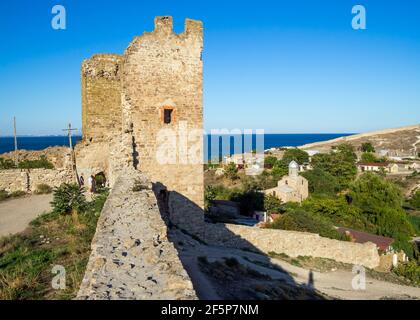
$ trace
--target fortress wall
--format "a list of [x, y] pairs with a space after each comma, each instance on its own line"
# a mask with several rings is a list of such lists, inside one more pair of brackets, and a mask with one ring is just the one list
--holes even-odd
[[[167, 237], [167, 227], [161, 217], [156, 198], [152, 190], [150, 181], [141, 173], [132, 169], [126, 169], [116, 183], [103, 208], [91, 246], [92, 250], [86, 270], [77, 298], [84, 299], [197, 299], [191, 281], [178, 256], [178, 252]], [[134, 192], [133, 187], [136, 181], [143, 186], [143, 190]]]
[[119, 55], [107, 54], [98, 54], [83, 62], [81, 72], [82, 94], [82, 118], [83, 136], [84, 140], [89, 142], [106, 141], [110, 135], [120, 134], [121, 130], [121, 83], [120, 78], [123, 58]]
[[[170, 190], [181, 194], [200, 207], [204, 206], [203, 168], [202, 164], [203, 154], [203, 139], [202, 135], [203, 121], [202, 96], [202, 63], [201, 59], [202, 45], [202, 22], [186, 19], [184, 32], [178, 35], [172, 32], [172, 17], [156, 17], [155, 22], [155, 30], [135, 38], [126, 51], [123, 70], [122, 91], [122, 100], [124, 132], [132, 130], [137, 168], [149, 175], [152, 181], [161, 183]], [[172, 123], [167, 124], [163, 122], [164, 107], [173, 109]], [[164, 156], [158, 158], [159, 153]]]
[[221, 226], [217, 224], [207, 226], [204, 240], [209, 244], [238, 248], [258, 249], [264, 253], [274, 252], [277, 253], [284, 253], [291, 257], [304, 256], [308, 256], [332, 259], [339, 262], [362, 265], [369, 268], [374, 268], [378, 266], [380, 262], [380, 258], [375, 244], [371, 243], [362, 244], [325, 238], [315, 234], [302, 232], [259, 228], [228, 224]]

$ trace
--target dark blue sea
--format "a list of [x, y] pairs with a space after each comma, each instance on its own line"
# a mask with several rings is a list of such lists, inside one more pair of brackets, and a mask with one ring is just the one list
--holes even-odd
[[[268, 149], [274, 147], [297, 146], [309, 143], [324, 141], [340, 137], [351, 135], [347, 133], [329, 133], [325, 134], [264, 134], [264, 149]], [[33, 150], [41, 150], [51, 146], [69, 146], [69, 141], [68, 136], [50, 136], [34, 137], [17, 137], [18, 149]], [[0, 137], [0, 154], [14, 150], [14, 137]], [[252, 135], [252, 144], [246, 145], [244, 136], [242, 136], [243, 151], [246, 152], [256, 149], [256, 136]], [[233, 143], [230, 144], [230, 148], [222, 148], [222, 143], [220, 143], [219, 156], [234, 153]], [[205, 158], [212, 158], [211, 151], [211, 137], [209, 134], [205, 140], [208, 153]], [[74, 136], [72, 140], [74, 144], [82, 139], [80, 136]], [[231, 136], [231, 142], [235, 139]], [[222, 141], [221, 137], [218, 141]]]

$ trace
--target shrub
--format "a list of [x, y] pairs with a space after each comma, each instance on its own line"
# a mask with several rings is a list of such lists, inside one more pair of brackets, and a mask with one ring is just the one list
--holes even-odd
[[224, 169], [224, 173], [225, 177], [233, 181], [234, 179], [235, 181], [238, 177], [238, 170], [236, 166], [233, 162], [230, 162]]
[[6, 200], [9, 196], [8, 192], [4, 190], [0, 190], [0, 201], [5, 200]]
[[0, 158], [0, 170], [11, 169], [17, 168], [16, 167], [15, 162], [9, 159], [6, 159]]
[[54, 188], [54, 195], [53, 200], [51, 203], [53, 207], [53, 212], [61, 214], [69, 214], [74, 211], [78, 212], [82, 212], [86, 208], [87, 204], [85, 197], [83, 193], [83, 189], [76, 184], [71, 184], [65, 183], [58, 187]]
[[264, 210], [266, 210], [268, 214], [273, 213], [280, 213], [282, 210], [282, 204], [281, 200], [276, 197], [272, 195], [265, 195], [264, 200]]
[[266, 168], [271, 168], [269, 169], [273, 168], [273, 167], [277, 162], [278, 161], [276, 157], [272, 156], [266, 156], [264, 160], [264, 164]]
[[396, 268], [393, 269], [393, 272], [398, 275], [410, 280], [413, 284], [418, 285], [420, 285], [420, 266], [413, 260], [403, 264], [399, 264]]
[[409, 202], [415, 209], [420, 210], [420, 189], [416, 191], [409, 201]]
[[52, 188], [49, 185], [45, 184], [38, 184], [34, 193], [37, 194], [48, 194], [52, 192]]
[[327, 219], [315, 214], [309, 213], [301, 209], [300, 209], [286, 213], [278, 219], [271, 223], [267, 224], [267, 228], [300, 231], [313, 233], [317, 233], [321, 236], [334, 239], [344, 240], [348, 240], [346, 236], [341, 234], [335, 230], [332, 223]]
[[41, 159], [33, 160], [24, 160], [20, 162], [19, 161], [18, 167], [22, 169], [35, 169], [39, 168], [50, 169], [54, 169], [54, 165], [50, 162], [48, 160], [45, 155], [43, 155], [39, 158]]
[[14, 198], [21, 197], [27, 194], [26, 192], [21, 190], [16, 190], [18, 191], [15, 191], [11, 193], [10, 192], [10, 197]]

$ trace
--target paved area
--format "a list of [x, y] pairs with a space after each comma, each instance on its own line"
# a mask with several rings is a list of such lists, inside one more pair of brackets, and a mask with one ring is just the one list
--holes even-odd
[[31, 221], [44, 212], [51, 210], [50, 202], [52, 201], [52, 194], [47, 195], [33, 195], [21, 198], [8, 200], [0, 202], [0, 237], [21, 232], [28, 226]]

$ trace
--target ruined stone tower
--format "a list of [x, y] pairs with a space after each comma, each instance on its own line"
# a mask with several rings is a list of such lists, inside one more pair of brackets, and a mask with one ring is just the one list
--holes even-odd
[[88, 175], [103, 171], [112, 183], [117, 178], [118, 166], [125, 165], [132, 166], [148, 175], [152, 181], [168, 190], [173, 199], [178, 198], [195, 205], [200, 208], [204, 205], [203, 170], [203, 127], [202, 84], [203, 70], [201, 57], [203, 42], [202, 22], [186, 19], [184, 33], [174, 34], [172, 17], [155, 17], [155, 30], [135, 37], [122, 56], [101, 54], [84, 61], [82, 65], [82, 105], [83, 141], [76, 149], [78, 172]]

